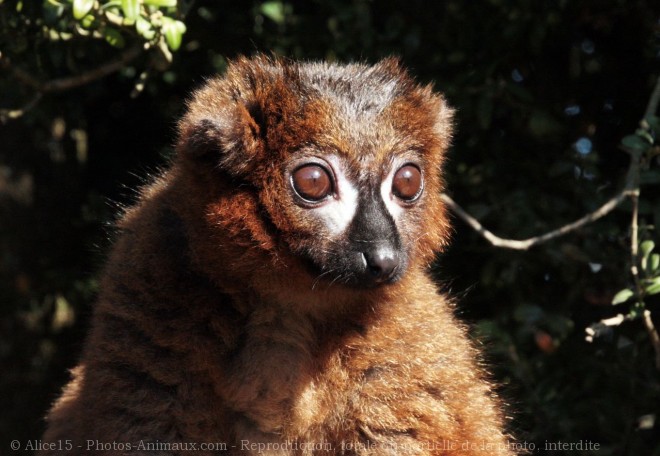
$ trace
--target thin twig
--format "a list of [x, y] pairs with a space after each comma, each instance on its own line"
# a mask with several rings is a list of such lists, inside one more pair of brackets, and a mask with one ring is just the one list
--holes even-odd
[[[638, 225], [640, 188], [639, 184], [640, 172], [640, 163], [643, 157], [639, 151], [625, 149], [630, 155], [630, 164], [628, 169], [624, 188], [616, 195], [598, 209], [571, 223], [542, 235], [523, 240], [505, 239], [495, 235], [481, 225], [481, 223], [469, 214], [450, 197], [445, 194], [441, 195], [442, 200], [448, 205], [453, 212], [493, 246], [519, 250], [526, 250], [533, 246], [561, 236], [573, 231], [606, 215], [629, 197], [632, 203], [632, 212], [630, 240], [631, 264], [631, 273], [633, 277], [637, 297], [641, 300], [645, 294], [639, 276], [638, 262], [639, 258], [638, 249]], [[607, 328], [619, 325], [627, 320], [631, 320], [633, 316], [620, 314], [614, 317], [602, 320], [586, 328], [587, 340], [591, 341]], [[643, 313], [643, 320], [645, 328], [651, 340], [655, 353], [655, 360], [656, 368], [660, 371], [660, 336], [653, 323], [650, 310], [646, 309]], [[647, 118], [657, 113], [660, 102], [660, 77], [658, 77], [641, 122], [641, 127], [648, 130]]]
[[639, 186], [637, 182], [636, 191], [633, 191], [631, 195], [632, 211], [630, 230], [630, 250], [631, 264], [630, 269], [635, 287], [635, 292], [639, 299], [642, 299], [643, 295], [643, 289], [640, 281], [638, 263], [639, 262], [638, 247], [639, 242], [638, 238], [639, 226], [638, 228], [639, 210]]
[[660, 76], [659, 76], [653, 91], [649, 99], [646, 110], [644, 115], [644, 119], [657, 113], [659, 102], [660, 104]]
[[527, 250], [536, 245], [549, 241], [578, 229], [606, 215], [616, 208], [630, 193], [627, 185], [624, 189], [596, 210], [571, 223], [549, 232], [545, 234], [522, 240], [507, 239], [499, 237], [488, 230], [478, 221], [470, 215], [450, 197], [446, 194], [442, 194], [441, 198], [451, 209], [454, 213], [472, 228], [481, 236], [494, 246], [518, 250]]
[[0, 54], [0, 69], [8, 70], [14, 79], [35, 92], [32, 99], [21, 108], [15, 109], [6, 109], [0, 110], [0, 120], [4, 121], [17, 118], [25, 114], [28, 110], [33, 108], [44, 94], [66, 91], [92, 82], [122, 69], [126, 64], [139, 56], [143, 50], [143, 46], [134, 46], [125, 51], [116, 59], [108, 62], [88, 71], [73, 76], [61, 78], [43, 82], [38, 80], [27, 72], [17, 67], [12, 66], [8, 58], [4, 57]]
[[142, 47], [136, 46], [126, 51], [116, 60], [109, 62], [94, 69], [78, 75], [66, 78], [59, 79], [47, 82], [42, 87], [43, 91], [48, 92], [56, 92], [68, 90], [80, 86], [85, 85], [95, 80], [100, 79], [121, 69], [129, 62], [138, 57], [142, 51]]
[[[493, 246], [518, 250], [527, 250], [533, 246], [546, 242], [576, 230], [606, 215], [612, 211], [628, 197], [633, 198], [633, 206], [635, 205], [635, 201], [639, 196], [639, 177], [640, 157], [631, 152], [631, 161], [627, 173], [625, 186], [620, 192], [596, 210], [571, 223], [544, 234], [522, 240], [507, 239], [499, 237], [488, 230], [477, 220], [468, 213], [450, 197], [446, 194], [441, 195], [442, 200], [448, 205], [453, 212]], [[659, 77], [649, 100], [645, 113], [645, 118], [656, 113], [660, 102], [660, 77]], [[632, 226], [631, 237], [634, 237], [635, 245], [633, 253], [637, 250], [636, 221]], [[636, 269], [636, 261], [632, 265]]]
[[42, 97], [41, 92], [36, 92], [32, 98], [23, 106], [21, 108], [13, 109], [0, 109], [0, 123], [5, 123], [9, 120], [18, 118], [25, 114], [28, 111], [35, 107]]
[[[84, 85], [118, 71], [124, 67], [127, 63], [136, 58], [142, 53], [143, 46], [133, 46], [119, 55], [119, 58], [115, 59], [88, 71], [76, 75], [44, 82], [39, 81], [19, 68], [10, 67], [12, 75], [20, 82], [42, 93], [55, 92], [60, 92]], [[10, 65], [7, 62], [6, 66]]]
[[586, 336], [586, 341], [592, 343], [594, 339], [602, 335], [613, 327], [619, 326], [626, 321], [632, 320], [632, 317], [629, 315], [617, 314], [616, 316], [604, 319], [590, 325], [589, 327], [585, 328]]
[[[655, 352], [655, 359], [656, 369], [660, 370], [660, 336], [657, 331], [652, 320], [651, 313], [647, 308], [643, 312], [643, 321]], [[660, 76], [659, 76], [647, 106], [642, 123], [643, 128], [649, 129], [646, 119], [651, 116], [656, 115], [660, 101]], [[639, 275], [637, 267], [638, 253], [638, 245], [636, 241], [631, 247], [631, 252], [633, 263], [633, 276], [638, 295], [641, 296], [641, 285], [639, 279]], [[631, 226], [634, 235], [637, 236], [637, 226]], [[637, 198], [639, 193], [639, 184], [638, 189]], [[636, 223], [636, 218], [632, 220]]]
[[656, 368], [660, 371], [660, 337], [657, 331], [654, 326], [651, 316], [651, 313], [648, 309], [643, 311], [643, 319], [645, 327], [648, 333], [655, 351], [655, 360]]
[[39, 81], [23, 70], [17, 67], [12, 66], [8, 58], [0, 56], [0, 69], [8, 69], [12, 77], [22, 84], [32, 89], [40, 91], [40, 87], [41, 85]]

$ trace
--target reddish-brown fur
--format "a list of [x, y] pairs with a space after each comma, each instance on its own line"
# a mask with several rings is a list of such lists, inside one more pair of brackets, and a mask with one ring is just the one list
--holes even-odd
[[[445, 244], [449, 225], [439, 195], [442, 188], [440, 165], [449, 140], [451, 111], [441, 97], [414, 83], [393, 59], [371, 67], [356, 65], [345, 71], [368, 73], [370, 78], [397, 84], [397, 93], [379, 115], [375, 127], [355, 132], [344, 123], [341, 105], [325, 96], [301, 96], [301, 64], [258, 57], [234, 61], [225, 77], [211, 81], [195, 95], [181, 123], [177, 157], [170, 170], [143, 192], [140, 202], [126, 213], [119, 225], [122, 231], [106, 267], [89, 337], [73, 379], [49, 415], [45, 441], [71, 440], [71, 454], [190, 454], [167, 444], [226, 443], [224, 454], [469, 455], [509, 455], [501, 413], [463, 326], [455, 320], [450, 300], [439, 294], [425, 272], [435, 252]], [[359, 167], [362, 150], [372, 150], [371, 163], [382, 163], [399, 150], [420, 150], [427, 167], [425, 198], [411, 213], [413, 222], [402, 235], [412, 246], [408, 270], [397, 283], [368, 288], [319, 282], [297, 253], [322, 241], [313, 222], [306, 218], [304, 209], [290, 204], [279, 166], [302, 147], [311, 145], [338, 151]], [[139, 443], [162, 442], [161, 452], [140, 450]], [[310, 450], [306, 443], [326, 444], [322, 449]], [[216, 454], [212, 451], [197, 451], [193, 454]]]

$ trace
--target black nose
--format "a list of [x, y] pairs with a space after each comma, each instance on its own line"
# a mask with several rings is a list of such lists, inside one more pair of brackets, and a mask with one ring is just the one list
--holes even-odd
[[392, 278], [399, 264], [398, 258], [392, 250], [388, 248], [382, 248], [367, 252], [363, 252], [368, 275], [376, 282], [384, 282]]

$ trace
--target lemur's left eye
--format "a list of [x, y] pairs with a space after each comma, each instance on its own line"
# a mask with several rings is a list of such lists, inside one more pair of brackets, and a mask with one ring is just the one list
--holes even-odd
[[422, 189], [422, 177], [420, 169], [416, 166], [411, 164], [408, 164], [401, 167], [394, 175], [392, 185], [392, 191], [395, 196], [405, 201], [411, 202], [420, 196]]
[[329, 172], [321, 166], [316, 164], [308, 164], [300, 167], [294, 171], [291, 177], [292, 186], [299, 196], [306, 200], [315, 202], [324, 199], [333, 192], [333, 181]]

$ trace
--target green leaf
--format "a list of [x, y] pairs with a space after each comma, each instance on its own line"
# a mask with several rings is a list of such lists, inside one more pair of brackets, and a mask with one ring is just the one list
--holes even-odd
[[140, 5], [138, 0], [122, 0], [121, 6], [125, 17], [127, 19], [130, 21], [136, 21], [139, 16], [140, 12]]
[[645, 129], [640, 128], [636, 130], [635, 134], [646, 140], [649, 144], [653, 144], [654, 143], [654, 139], [649, 132]]
[[660, 135], [660, 117], [655, 116], [651, 115], [646, 118], [646, 120], [648, 123], [651, 129], [658, 135]]
[[103, 3], [100, 8], [101, 10], [112, 9], [117, 9], [121, 8], [122, 0], [112, 0], [105, 3]]
[[90, 14], [87, 14], [81, 21], [81, 26], [86, 29], [92, 27], [95, 21], [96, 20], [94, 16]]
[[75, 19], [80, 20], [86, 16], [91, 10], [94, 5], [94, 0], [73, 0], [73, 15]]
[[[55, 7], [59, 8], [64, 6], [63, 4], [56, 0], [46, 0], [46, 2], [44, 4], [45, 7]], [[1, 1], [0, 3], [1, 5]]]
[[109, 28], [105, 27], [101, 32], [108, 43], [114, 47], [120, 48], [124, 46], [125, 42], [124, 38], [118, 30], [113, 28]]
[[645, 306], [643, 302], [636, 302], [632, 307], [630, 310], [629, 314], [628, 314], [630, 318], [634, 319], [638, 319], [642, 316], [645, 309]]
[[640, 245], [640, 250], [643, 257], [647, 257], [651, 253], [655, 246], [655, 243], [651, 240], [645, 240], [647, 241], [643, 241]]
[[641, 265], [642, 269], [646, 271], [647, 269], [648, 258], [655, 246], [654, 241], [648, 240], [641, 243], [640, 245], [641, 261]]
[[173, 51], [178, 50], [180, 46], [182, 41], [182, 37], [186, 30], [186, 26], [183, 22], [166, 17], [163, 17], [163, 21], [162, 30], [169, 48]]
[[646, 286], [645, 291], [647, 295], [652, 295], [660, 293], [660, 277], [656, 277], [650, 284], [650, 285]]
[[634, 134], [632, 135], [628, 135], [623, 138], [621, 142], [623, 146], [632, 150], [642, 152], [647, 150], [650, 146], [649, 142], [639, 136], [639, 135]]
[[660, 266], [660, 254], [656, 253], [655, 253], [650, 256], [649, 269], [652, 273], [658, 270]]
[[55, 23], [62, 15], [65, 10], [65, 6], [53, 0], [47, 0], [43, 5], [43, 12], [45, 21], [50, 24]]
[[177, 0], [144, 0], [144, 4], [160, 7], [173, 7], [177, 5]]
[[285, 11], [284, 6], [281, 1], [267, 1], [261, 5], [260, 10], [263, 15], [269, 18], [278, 24], [282, 24], [285, 19]]
[[141, 16], [137, 18], [135, 26], [137, 31], [141, 36], [147, 40], [151, 40], [155, 37], [156, 33], [151, 23], [142, 17]]
[[623, 303], [629, 300], [634, 294], [632, 290], [628, 289], [624, 289], [615, 294], [614, 298], [613, 296], [612, 305], [615, 305]]

